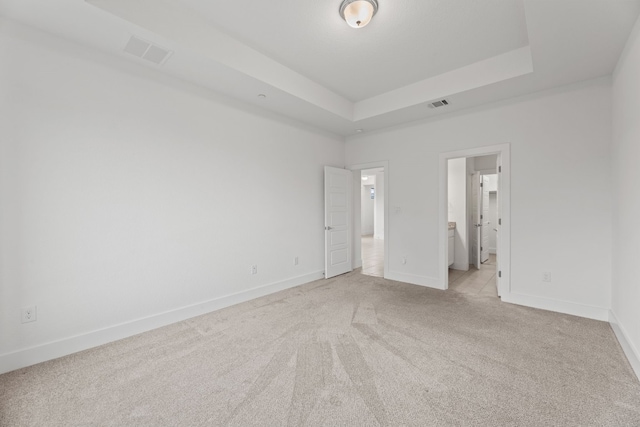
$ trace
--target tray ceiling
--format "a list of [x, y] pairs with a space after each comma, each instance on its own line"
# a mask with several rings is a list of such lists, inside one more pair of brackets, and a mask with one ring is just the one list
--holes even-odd
[[[350, 135], [363, 128], [365, 132], [463, 109], [549, 88], [611, 74], [640, 11], [639, 0], [407, 0], [401, 1], [379, 0], [379, 11], [367, 28], [351, 29], [338, 15], [340, 0], [322, 1], [281, 0], [277, 2], [208, 0], [1, 0], [0, 16], [52, 33], [162, 73], [169, 74], [209, 90], [340, 135]], [[173, 52], [159, 65], [123, 51], [133, 36]], [[442, 109], [427, 108], [430, 102], [445, 97], [451, 104]]]

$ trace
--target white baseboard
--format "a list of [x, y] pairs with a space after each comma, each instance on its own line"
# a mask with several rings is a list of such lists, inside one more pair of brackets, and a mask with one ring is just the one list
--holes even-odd
[[428, 287], [438, 289], [443, 289], [438, 278], [436, 278], [425, 276], [421, 276], [395, 271], [385, 271], [385, 278], [391, 280], [407, 283]]
[[609, 322], [636, 376], [640, 381], [640, 352], [629, 339], [625, 328], [618, 320], [612, 309], [609, 313]]
[[490, 254], [497, 254], [497, 252], [496, 248], [489, 248], [488, 250]]
[[507, 292], [503, 292], [501, 298], [503, 302], [526, 306], [551, 311], [583, 317], [598, 320], [605, 321], [609, 321], [609, 309], [605, 308], [586, 305], [570, 302], [529, 295]]
[[173, 310], [83, 334], [0, 355], [0, 374], [64, 356], [128, 337], [174, 323], [214, 311], [263, 296], [324, 278], [324, 271], [317, 271], [308, 274], [269, 284]]
[[356, 269], [362, 267], [363, 263], [362, 259], [360, 259], [356, 261], [353, 266], [353, 269]]

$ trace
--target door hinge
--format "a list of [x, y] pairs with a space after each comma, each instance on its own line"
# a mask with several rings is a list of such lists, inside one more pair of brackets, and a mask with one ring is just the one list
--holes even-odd
[[483, 187], [483, 183], [480, 183], [480, 187]]
[[498, 271], [498, 277], [501, 277], [501, 271]]
[[498, 172], [501, 172], [501, 166], [498, 167]]
[[483, 251], [483, 247], [481, 245], [481, 251]]
[[501, 218], [498, 220], [498, 224], [501, 225]]
[[483, 215], [481, 213], [480, 219], [483, 219]]

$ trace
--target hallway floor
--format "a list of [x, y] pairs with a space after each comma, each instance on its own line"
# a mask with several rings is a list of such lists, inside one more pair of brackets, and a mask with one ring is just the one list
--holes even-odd
[[374, 239], [372, 235], [368, 235], [366, 236], [362, 236], [361, 244], [362, 268], [362, 274], [371, 276], [384, 277], [384, 239]]
[[481, 265], [480, 270], [471, 265], [468, 271], [449, 269], [449, 289], [453, 291], [469, 294], [498, 297], [497, 291], [496, 270], [496, 254], [491, 254], [488, 261]]

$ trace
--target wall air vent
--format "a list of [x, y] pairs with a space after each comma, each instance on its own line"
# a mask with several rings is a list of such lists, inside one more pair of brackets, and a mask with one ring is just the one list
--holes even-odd
[[158, 65], [164, 64], [168, 58], [173, 52], [169, 50], [156, 45], [136, 37], [132, 36], [123, 50], [128, 53]]
[[444, 99], [436, 101], [435, 101], [428, 104], [429, 108], [436, 108], [443, 107], [451, 104], [450, 103], [448, 100]]

